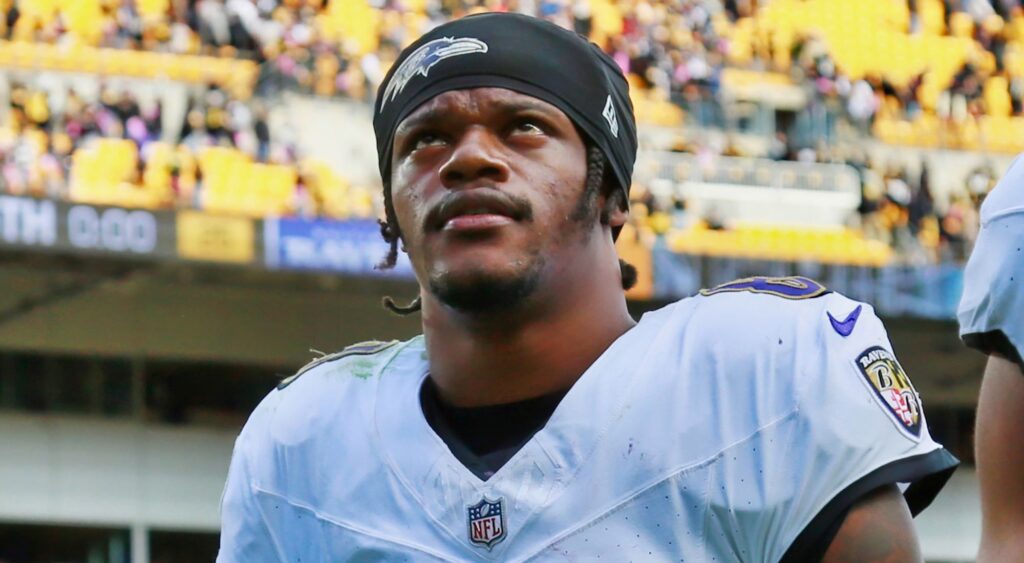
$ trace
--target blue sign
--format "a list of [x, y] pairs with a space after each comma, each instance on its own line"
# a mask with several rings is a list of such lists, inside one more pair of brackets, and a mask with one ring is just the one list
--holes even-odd
[[381, 237], [379, 225], [373, 220], [364, 219], [340, 221], [317, 219], [313, 220], [281, 218], [264, 220], [264, 237], [265, 259], [268, 268], [333, 272], [358, 275], [371, 275], [412, 278], [413, 274], [407, 255], [400, 253], [398, 263], [392, 270], [376, 269], [389, 252], [389, 246]]

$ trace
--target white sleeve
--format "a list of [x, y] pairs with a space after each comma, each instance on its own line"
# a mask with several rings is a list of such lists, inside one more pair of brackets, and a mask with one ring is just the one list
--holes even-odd
[[264, 491], [277, 487], [274, 483], [276, 453], [272, 433], [274, 418], [282, 399], [281, 390], [273, 390], [263, 399], [250, 416], [235, 443], [227, 479], [221, 501], [221, 524], [220, 547], [216, 563], [274, 563], [286, 561], [293, 555], [292, 537], [300, 535], [292, 533], [280, 519], [287, 510], [273, 509], [268, 511], [268, 506], [279, 507], [283, 504], [268, 498]]
[[[322, 527], [318, 524], [316, 507], [294, 499], [290, 495], [308, 467], [302, 446], [282, 440], [298, 424], [303, 432], [308, 432], [292, 414], [313, 408], [307, 399], [318, 391], [317, 378], [307, 375], [286, 394], [281, 391], [285, 384], [270, 393], [253, 412], [236, 442], [221, 505], [221, 542], [217, 563], [263, 563], [293, 561], [328, 561], [328, 550]], [[304, 388], [306, 393], [295, 393]]]
[[227, 480], [221, 502], [221, 523], [220, 548], [217, 558], [217, 563], [278, 561], [272, 541], [272, 536], [258, 506], [251, 484], [251, 477], [246, 454], [241, 436], [235, 446]]
[[776, 521], [783, 523], [772, 539], [774, 544], [766, 553], [771, 560], [809, 561], [821, 556], [851, 507], [866, 494], [884, 485], [898, 484], [915, 516], [931, 502], [959, 462], [930, 437], [920, 398], [893, 353], [886, 331], [870, 306], [834, 294], [821, 297], [824, 307], [820, 314], [817, 345], [805, 348], [805, 353], [816, 353], [819, 357], [798, 372], [796, 382], [797, 411], [795, 428], [784, 439], [787, 444], [785, 458], [776, 465], [774, 478], [795, 487], [791, 502], [781, 504]]
[[[966, 344], [987, 354], [997, 353], [1024, 367], [1024, 281], [1024, 209], [1016, 212], [997, 214], [983, 225], [964, 274], [964, 288], [958, 311], [961, 337]], [[1024, 184], [1019, 189], [1024, 192]]]

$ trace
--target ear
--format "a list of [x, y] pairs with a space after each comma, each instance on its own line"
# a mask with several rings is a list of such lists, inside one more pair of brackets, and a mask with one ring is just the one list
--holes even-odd
[[[620, 227], [627, 223], [629, 215], [629, 211], [616, 201], [614, 201], [614, 205], [610, 210], [609, 208], [607, 216], [609, 226], [613, 228]], [[611, 198], [609, 201], [617, 200], [622, 198]]]
[[601, 215], [602, 223], [614, 228], [623, 226], [628, 221], [629, 212], [624, 201], [624, 195], [622, 191], [617, 188], [613, 188], [603, 198]]

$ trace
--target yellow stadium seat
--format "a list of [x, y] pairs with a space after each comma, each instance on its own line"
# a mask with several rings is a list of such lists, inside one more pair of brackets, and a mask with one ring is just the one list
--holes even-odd
[[168, 12], [170, 8], [170, 0], [136, 0], [136, 6], [139, 12], [143, 17], [150, 18], [155, 18], [165, 16]]
[[591, 4], [593, 28], [591, 39], [600, 44], [609, 37], [621, 35], [623, 30], [623, 19], [620, 11], [613, 3], [608, 0], [592, 0]]
[[71, 180], [69, 184], [69, 193], [72, 200], [85, 202], [121, 205], [129, 203], [120, 201], [118, 185], [131, 180], [135, 174], [137, 157], [136, 147], [131, 141], [120, 139], [101, 139], [92, 146], [77, 150], [72, 157]]
[[924, 33], [931, 35], [943, 35], [945, 32], [945, 8], [941, 0], [918, 0], [917, 5], [918, 14], [921, 19], [922, 28]]
[[817, 34], [823, 38], [840, 68], [854, 79], [869, 73], [885, 76], [898, 85], [902, 84], [928, 69], [940, 90], [944, 88], [971, 51], [973, 43], [963, 21], [956, 21], [962, 35], [948, 37], [933, 33], [942, 18], [941, 0], [921, 0], [925, 17], [923, 36], [908, 36], [909, 14], [906, 3], [890, 0], [804, 0], [797, 2], [775, 0], [759, 10], [756, 16], [755, 29], [761, 29], [766, 37], [770, 38], [781, 63], [788, 63], [789, 50], [780, 53], [778, 49], [789, 47], [796, 35]]
[[970, 14], [963, 12], [955, 12], [949, 17], [950, 33], [956, 37], [971, 37], [974, 29], [974, 21]]
[[920, 146], [934, 146], [938, 144], [940, 137], [941, 124], [935, 116], [929, 114], [923, 113], [912, 123], [913, 135], [913, 144]]
[[331, 2], [328, 7], [327, 16], [337, 28], [338, 36], [333, 39], [343, 38], [354, 40], [358, 46], [360, 53], [366, 53], [377, 49], [379, 42], [379, 32], [380, 12], [372, 8], [366, 0], [347, 0], [343, 2]]
[[891, 253], [885, 244], [865, 239], [857, 232], [847, 228], [768, 225], [737, 225], [733, 230], [714, 231], [700, 225], [681, 231], [669, 231], [666, 235], [667, 246], [675, 252], [703, 255], [766, 259], [784, 261], [811, 261], [832, 264], [863, 265], [885, 265], [891, 258]]
[[69, 32], [86, 44], [93, 45], [98, 42], [102, 34], [102, 8], [97, 0], [77, 0], [70, 2], [60, 2], [60, 9]]
[[1009, 85], [1007, 79], [1002, 76], [993, 76], [984, 82], [983, 96], [986, 106], [987, 114], [991, 116], [1009, 116], [1012, 111], [1012, 104], [1009, 92]]
[[959, 126], [957, 133], [957, 141], [961, 148], [968, 150], [977, 150], [980, 148], [981, 134], [979, 124], [973, 119], [969, 119]]

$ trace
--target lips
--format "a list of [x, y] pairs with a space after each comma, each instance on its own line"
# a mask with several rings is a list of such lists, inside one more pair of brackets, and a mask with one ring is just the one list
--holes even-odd
[[458, 192], [454, 192], [447, 196], [429, 214], [427, 224], [429, 230], [437, 231], [448, 230], [474, 230], [494, 228], [509, 224], [526, 218], [528, 206], [525, 202], [520, 202], [503, 192], [489, 188], [477, 188]]

